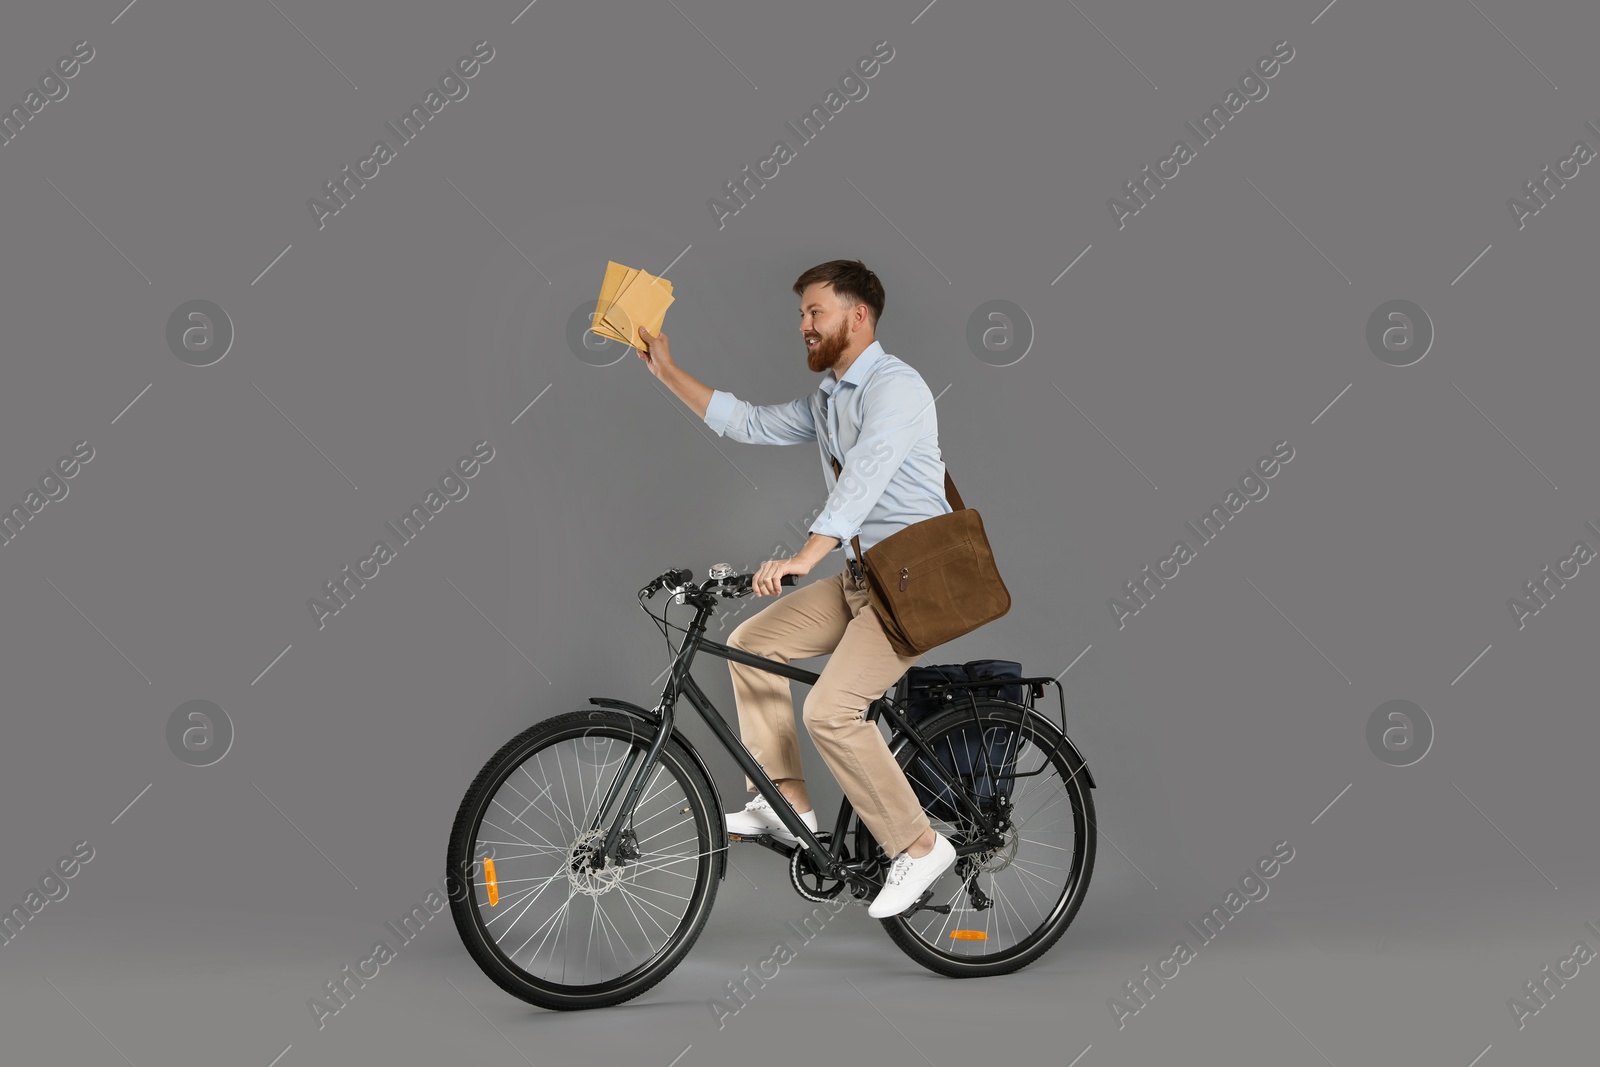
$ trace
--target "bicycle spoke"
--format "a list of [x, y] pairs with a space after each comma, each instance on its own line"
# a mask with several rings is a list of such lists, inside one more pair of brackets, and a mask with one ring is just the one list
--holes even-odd
[[1032, 878], [1044, 887], [1053, 886], [1051, 882], [1039, 875], [1021, 866], [1014, 866], [1013, 869], [1019, 874], [1019, 883], [1026, 887], [1026, 883], [1022, 881], [1021, 876], [1026, 876]]
[[[989, 934], [991, 923], [995, 922], [996, 917], [994, 913], [995, 909], [992, 907], [984, 911], [984, 935], [983, 944], [988, 945], [990, 938]], [[970, 954], [975, 955], [979, 953], [975, 947]], [[996, 923], [995, 935], [998, 939], [998, 924]]]
[[[559, 872], [543, 880], [542, 884], [517, 891], [501, 905], [505, 909], [485, 923], [486, 928], [492, 926], [498, 921], [511, 915], [511, 910], [526, 899], [527, 902], [507, 927], [507, 932], [516, 926], [516, 922], [532, 903], [534, 903], [548, 886], [555, 883], [561, 876]], [[504, 937], [504, 932], [497, 941]]]
[[1072, 852], [1076, 850], [1062, 846], [1054, 845], [1031, 838], [1022, 837], [1021, 840], [1044, 847], [1055, 849], [1059, 851]]
[[[639, 905], [651, 908], [677, 921], [682, 918], [681, 914], [674, 914], [648, 898], [636, 894], [632, 897]], [[634, 884], [628, 887], [633, 890], [643, 889], [673, 897], [674, 899], [687, 900], [688, 898], [676, 894], [672, 894], [648, 885]]]
[[[641, 798], [639, 802], [640, 805], [647, 803], [666, 788], [674, 783], [671, 779], [669, 782], [659, 790]], [[656, 777], [658, 777], [664, 768], [662, 765], [658, 764], [655, 769], [652, 779], [647, 783], [645, 787], [647, 791], [654, 786]]]
[[[645, 898], [637, 896], [632, 890], [647, 887], [635, 886], [625, 886], [621, 890], [623, 900], [629, 905], [630, 909], [636, 904], [643, 908], [647, 907], [659, 911], [675, 921], [682, 916], [674, 916], [669, 912]], [[648, 911], [644, 911], [644, 916], [649, 919], [662, 933], [666, 937], [670, 937], [671, 933]]]
[[[530, 847], [537, 847], [534, 842], [523, 840], [515, 833], [489, 821], [486, 816], [483, 824], [517, 839], [517, 843]], [[551, 849], [564, 852], [565, 850], [547, 839], [523, 820], [518, 819], [533, 832], [536, 837], [543, 841], [545, 846]], [[496, 798], [490, 801], [509, 813], [509, 809]], [[480, 844], [484, 842], [480, 839]]]
[[[520, 853], [496, 854], [492, 857], [497, 864], [502, 864], [512, 861], [555, 854], [565, 856], [566, 849], [555, 849], [553, 850], [542, 850], [531, 853]], [[479, 882], [478, 885], [485, 885], [485, 882]], [[503, 878], [498, 881], [505, 882]]]
[[[570, 812], [570, 796], [566, 793], [564, 770], [558, 757], [554, 757], [563, 782], [563, 796], [568, 802], [568, 806], [564, 807], [556, 803], [552, 792], [551, 799], [556, 811], [564, 816], [572, 834], [576, 836], [579, 832], [577, 825]], [[539, 765], [541, 771], [549, 782], [548, 772], [544, 767], [543, 760], [544, 754], [541, 750], [535, 757]], [[549, 785], [554, 785], [552, 780]]]
[[[532, 905], [548, 886], [544, 886], [535, 891], [531, 891], [531, 895], [516, 916], [503, 932], [499, 936], [495, 938], [495, 942], [498, 946], [516, 927], [517, 922], [521, 917]], [[505, 914], [510, 915], [509, 909]], [[504, 916], [496, 916], [499, 918]], [[485, 925], [492, 925], [492, 923]]]
[[639, 856], [640, 861], [645, 861], [655, 858], [697, 858], [701, 856], [714, 854], [720, 848], [715, 848], [701, 852], [682, 854], [672, 851], [681, 847], [694, 847], [698, 842], [698, 833], [689, 838], [655, 849], [645, 851]]
[[668, 827], [665, 829], [640, 840], [637, 842], [641, 845], [648, 841], [660, 836], [664, 833], [669, 832], [676, 827]]
[[569, 895], [559, 908], [542, 922], [534, 930], [517, 949], [509, 954], [514, 958], [546, 925], [550, 926], [539, 946], [530, 957], [530, 963], [536, 960], [550, 936], [561, 924], [563, 918], [569, 909], [573, 898], [578, 894], [569, 890]]
[[947, 935], [948, 930], [955, 917], [955, 903], [959, 898], [964, 886], [959, 884], [957, 890], [947, 902], [951, 907], [951, 911], [945, 914], [940, 929], [939, 934], [934, 943], [943, 944]]
[[[666, 870], [668, 863], [650, 865], [640, 864], [634, 865], [638, 870], [649, 873], [656, 873], [687, 879], [692, 881], [696, 879], [695, 875]], [[680, 862], [679, 860], [667, 861], [673, 863]]]
[[595, 907], [600, 917], [602, 934], [606, 937], [607, 946], [614, 962], [621, 962], [617, 955], [615, 945], [612, 940], [611, 933], [615, 930], [618, 940], [627, 948], [626, 941], [622, 938], [621, 931], [617, 929], [614, 922], [604, 908], [601, 898], [595, 898]]
[[[503, 859], [522, 858], [528, 856], [546, 854], [564, 854], [566, 850], [558, 846], [551, 845], [541, 846], [525, 841], [500, 841], [483, 838], [478, 838], [476, 843], [480, 845], [496, 845], [508, 847], [521, 846], [535, 848], [536, 852], [521, 854], [517, 856], [501, 856], [497, 854], [494, 858], [498, 862]], [[483, 825], [488, 826], [494, 825], [485, 820]]]
[[[540, 799], [549, 791], [549, 785], [546, 785], [532, 800], [528, 800], [527, 805], [522, 812], [516, 817], [519, 822], [521, 819], [521, 815], [525, 814]], [[527, 801], [527, 798], [518, 791], [518, 795]], [[510, 785], [509, 779], [506, 784], [515, 791], [515, 787]]]
[[[564, 875], [561, 871], [555, 874], [541, 878], [521, 878], [515, 879], [497, 878], [495, 884], [499, 887], [520, 883], [533, 882], [546, 883], [558, 879]], [[486, 887], [488, 882], [478, 882], [477, 886]], [[521, 889], [516, 892], [523, 892]]]
[[1064, 799], [1069, 795], [1063, 790], [1061, 794], [1038, 808], [1028, 815], [1020, 819], [1014, 819], [1013, 822], [1020, 827], [1026, 824], [1045, 810]]
[[1022, 876], [1025, 872], [1022, 867], [1018, 866], [1013, 868], [1017, 874], [1016, 882], [1033, 906], [1037, 915], [1042, 919], [1046, 916], [1046, 912], [1040, 906], [1027, 882]]
[[[585, 811], [594, 810], [596, 802], [600, 799], [602, 777], [601, 770], [607, 765], [608, 761], [596, 766], [595, 770], [596, 776], [595, 787], [585, 807]], [[607, 751], [609, 752], [613, 739], [607, 739]], [[617, 774], [621, 773], [620, 766]]]
[[[556, 758], [555, 762], [560, 775], [563, 798], [567, 803], [565, 810], [574, 829], [575, 834], [581, 832], [577, 819], [577, 815], [582, 813], [577, 812], [572, 803], [571, 794], [565, 773], [564, 759]], [[581, 795], [581, 776], [580, 778], [580, 797]]]
[[[647, 946], [651, 944], [650, 934], [644, 928], [643, 924], [639, 917], [639, 912], [634, 906], [631, 893], [625, 885], [621, 889], [621, 898], [635, 919], [636, 923], [645, 939]], [[663, 928], [652, 916], [646, 915], [661, 931], [664, 937], [670, 938], [670, 932]]]
[[[999, 885], [996, 876], [991, 873], [990, 880], [990, 891], [997, 903], [994, 909], [998, 912], [998, 916], [996, 925], [998, 934], [998, 918], [1005, 919], [1007, 931], [1014, 944], [1017, 939], [1009, 917], [1004, 909], [1010, 906], [1009, 899]], [[1011, 907], [1011, 911], [1015, 913], [1015, 908]], [[1018, 918], [1022, 918], [1019, 913]]]
[[585, 944], [584, 971], [584, 978], [587, 983], [590, 956], [592, 952], [595, 938], [595, 927], [600, 910], [597, 898], [590, 897], [591, 913], [591, 919], [587, 938]]
[[[527, 802], [522, 812], [513, 814], [513, 820], [521, 822], [537, 835], [539, 832], [521, 818], [526, 814], [543, 795], [549, 791], [550, 785], [546, 784], [542, 790], [531, 800], [513, 785], [508, 778], [505, 786], [514, 792], [517, 793], [518, 797]], [[501, 806], [509, 813], [510, 809], [502, 804]]]
[[[690, 899], [687, 895], [678, 894], [662, 888], [644, 883], [628, 883], [628, 887], [633, 890], [643, 890], [680, 900], [686, 901]], [[639, 898], [642, 903], [646, 898]]]

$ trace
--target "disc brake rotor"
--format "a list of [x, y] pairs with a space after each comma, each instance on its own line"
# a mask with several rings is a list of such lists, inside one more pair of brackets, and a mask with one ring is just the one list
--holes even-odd
[[1014, 824], [1006, 829], [1004, 843], [998, 847], [973, 855], [974, 865], [978, 870], [989, 873], [995, 873], [1009, 867], [1014, 860], [1018, 850], [1020, 830]]
[[581, 833], [569, 848], [566, 856], [565, 871], [575, 892], [598, 897], [614, 889], [621, 881], [626, 871], [626, 864], [639, 856], [631, 827], [625, 832], [618, 848], [618, 862], [603, 868], [595, 867], [595, 861], [601, 854], [607, 832], [603, 827]]

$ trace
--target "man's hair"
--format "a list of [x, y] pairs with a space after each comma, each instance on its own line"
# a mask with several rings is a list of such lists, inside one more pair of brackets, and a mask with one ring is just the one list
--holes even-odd
[[839, 259], [816, 265], [799, 276], [792, 289], [798, 295], [802, 295], [808, 286], [815, 283], [830, 283], [834, 294], [850, 304], [865, 304], [870, 308], [874, 331], [886, 304], [884, 288], [877, 275], [858, 260]]

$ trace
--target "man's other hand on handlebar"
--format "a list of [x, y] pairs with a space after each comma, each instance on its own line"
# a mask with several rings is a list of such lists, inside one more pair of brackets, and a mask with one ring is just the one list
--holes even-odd
[[781, 578], [786, 575], [804, 576], [813, 568], [813, 562], [797, 556], [791, 558], [765, 561], [754, 574], [751, 584], [752, 593], [757, 596], [775, 596], [781, 592], [780, 583]]
[[753, 594], [757, 596], [777, 596], [780, 592], [780, 579], [785, 575], [805, 576], [830, 551], [841, 543], [839, 539], [825, 535], [812, 533], [800, 551], [791, 558], [765, 561], [755, 573], [751, 585]]

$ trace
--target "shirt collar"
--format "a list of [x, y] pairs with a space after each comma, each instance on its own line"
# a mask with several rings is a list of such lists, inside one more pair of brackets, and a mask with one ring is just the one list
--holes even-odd
[[878, 361], [886, 354], [880, 342], [875, 341], [861, 352], [841, 379], [837, 377], [833, 368], [829, 368], [820, 383], [820, 388], [831, 397], [840, 383], [848, 383], [858, 386], [862, 384]]

